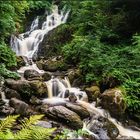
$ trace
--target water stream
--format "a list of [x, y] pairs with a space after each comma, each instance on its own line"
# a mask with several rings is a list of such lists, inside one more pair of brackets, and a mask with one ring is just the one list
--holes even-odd
[[[37, 68], [36, 64], [32, 62], [33, 55], [37, 52], [39, 44], [42, 42], [44, 35], [61, 24], [65, 23], [67, 19], [68, 15], [70, 11], [63, 11], [63, 10], [59, 12], [57, 6], [53, 6], [53, 8], [51, 14], [48, 14], [45, 21], [43, 23], [41, 28], [40, 30], [38, 26], [39, 24], [39, 17], [36, 17], [32, 23], [32, 24], [29, 31], [21, 34], [17, 37], [17, 36], [12, 35], [11, 40], [11, 46], [13, 50], [16, 54], [18, 56], [22, 56], [25, 62], [26, 62], [26, 66], [19, 69], [18, 72], [23, 74], [25, 70], [30, 69], [34, 69], [40, 73], [43, 73], [44, 71]], [[114, 123], [119, 130], [120, 134], [120, 135], [127, 136], [131, 136], [139, 140], [140, 136], [140, 132], [129, 129], [124, 128], [120, 122], [110, 116], [108, 112], [100, 108], [95, 107], [95, 104], [91, 103], [93, 104], [88, 103], [88, 98], [86, 92], [82, 91], [78, 88], [71, 87], [71, 85], [67, 77], [63, 78], [65, 79], [60, 79], [52, 77], [52, 79], [48, 81], [45, 82], [48, 88], [48, 98], [42, 100], [43, 103], [47, 103], [53, 105], [62, 104], [67, 102], [69, 95], [72, 95], [74, 98], [75, 96], [74, 101], [76, 101], [83, 106], [87, 108], [91, 115], [96, 112], [96, 114], [98, 114], [104, 117], [108, 117], [109, 120]], [[87, 131], [91, 134], [97, 137], [97, 135], [90, 131], [89, 128], [91, 124], [91, 121], [89, 124], [87, 120], [87, 122], [84, 122], [83, 129]], [[29, 65], [29, 60], [33, 64]], [[1, 98], [5, 99], [4, 95], [2, 95], [3, 97]], [[108, 114], [107, 116], [104, 114]]]

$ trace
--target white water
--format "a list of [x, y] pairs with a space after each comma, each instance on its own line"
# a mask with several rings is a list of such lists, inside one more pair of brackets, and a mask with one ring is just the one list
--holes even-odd
[[[95, 104], [91, 104], [81, 101], [78, 102], [83, 106], [86, 107], [91, 114], [93, 113], [99, 115], [103, 117], [108, 118], [108, 120], [109, 120], [114, 123], [119, 130], [119, 135], [122, 136], [134, 137], [136, 139], [140, 139], [140, 131], [134, 131], [134, 130], [123, 127], [123, 125], [114, 118], [111, 117], [109, 113], [105, 110], [100, 108], [95, 107]], [[94, 133], [90, 131], [90, 133], [89, 130], [91, 124], [88, 124], [88, 122], [84, 122], [83, 129], [84, 130], [88, 131], [88, 132], [91, 134], [95, 135], [97, 134], [93, 134]]]
[[[24, 60], [27, 64], [28, 64], [29, 59], [32, 63], [32, 58], [34, 54], [38, 49], [39, 43], [43, 40], [45, 33], [46, 35], [49, 31], [66, 22], [69, 12], [70, 11], [67, 12], [61, 11], [59, 15], [58, 6], [54, 6], [50, 15], [47, 15], [46, 20], [42, 25], [41, 29], [38, 29], [39, 17], [36, 18], [33, 22], [31, 26], [29, 31], [21, 34], [17, 37], [13, 35], [11, 37], [11, 46], [18, 56], [22, 56]], [[139, 140], [140, 136], [140, 132], [125, 128], [124, 128], [120, 122], [118, 122], [113, 118], [104, 110], [100, 108], [96, 108], [94, 104], [91, 104], [87, 103], [88, 101], [86, 93], [78, 88], [75, 88], [71, 87], [69, 80], [66, 78], [62, 80], [56, 78], [52, 78], [52, 79], [46, 82], [48, 89], [49, 98], [45, 99], [41, 102], [46, 103], [50, 105], [54, 105], [65, 104], [68, 100], [68, 96], [66, 94], [67, 89], [69, 92], [67, 93], [74, 93], [74, 94], [77, 98], [77, 103], [87, 108], [91, 115], [93, 114], [97, 114], [106, 117], [116, 125], [119, 130], [120, 134], [120, 135], [127, 136], [131, 136]], [[28, 65], [26, 66], [19, 69], [18, 72], [21, 73], [28, 69], [34, 69], [40, 73], [43, 73], [44, 71], [38, 69], [36, 65], [32, 64], [33, 65]], [[84, 122], [83, 129], [84, 130], [88, 131], [88, 133], [94, 136], [98, 139], [98, 138], [97, 134], [94, 134], [94, 132], [89, 131], [90, 124], [88, 122]], [[2, 93], [2, 100], [6, 100], [4, 93]]]
[[[47, 15], [46, 19], [47, 20], [43, 22], [41, 29], [38, 29], [39, 21], [39, 17], [38, 17], [33, 21], [29, 31], [26, 32], [18, 35], [18, 37], [14, 35], [11, 36], [11, 40], [10, 42], [12, 49], [16, 54], [18, 56], [22, 56], [27, 65], [29, 60], [30, 61], [33, 63], [32, 60], [34, 54], [38, 51], [38, 47], [40, 43], [41, 43], [43, 39], [45, 34], [47, 34], [47, 33], [61, 24], [65, 23], [67, 19], [68, 15], [70, 11], [61, 11], [59, 15], [58, 7], [55, 4], [52, 9], [52, 11], [50, 15]], [[20, 73], [22, 72], [23, 74], [24, 70], [24, 69], [20, 69]], [[29, 69], [27, 68], [29, 67], [25, 68], [25, 69]], [[40, 72], [39, 69], [38, 72]], [[35, 67], [37, 66], [32, 66]]]

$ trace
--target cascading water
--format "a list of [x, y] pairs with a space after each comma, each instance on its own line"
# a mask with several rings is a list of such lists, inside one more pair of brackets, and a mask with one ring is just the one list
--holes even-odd
[[[59, 105], [59, 104], [64, 105], [68, 102], [68, 98], [73, 92], [74, 96], [76, 96], [77, 100], [76, 102], [87, 109], [90, 113], [91, 117], [92, 116], [96, 114], [97, 116], [101, 116], [108, 119], [110, 121], [118, 128], [119, 132], [119, 136], [118, 139], [121, 136], [125, 136], [132, 137], [138, 139], [140, 138], [140, 131], [134, 131], [134, 130], [123, 127], [123, 125], [115, 119], [111, 117], [109, 113], [105, 110], [98, 107], [95, 107], [95, 103], [90, 104], [88, 101], [87, 97], [86, 92], [82, 91], [78, 88], [74, 88], [70, 87], [67, 86], [71, 84], [67, 82], [69, 81], [66, 76], [66, 78], [64, 80], [56, 78], [53, 78], [47, 82], [46, 83], [49, 90], [49, 94], [51, 94], [50, 98], [45, 99], [44, 98], [42, 102], [45, 104], [49, 104], [50, 106]], [[83, 124], [83, 130], [87, 131], [90, 135], [93, 135], [96, 139], [100, 139], [97, 134], [93, 133], [95, 132], [90, 131], [90, 127], [96, 123], [98, 122], [90, 120], [89, 121], [85, 121]]]
[[[70, 11], [66, 12], [62, 10], [59, 15], [58, 7], [57, 6], [53, 6], [52, 13], [48, 15], [47, 14], [46, 20], [42, 25], [41, 29], [40, 30], [38, 26], [39, 22], [39, 17], [38, 17], [33, 21], [29, 31], [26, 32], [21, 34], [17, 37], [13, 35], [12, 34], [11, 41], [11, 46], [18, 56], [22, 56], [26, 63], [27, 65], [30, 60], [32, 63], [32, 65], [27, 66], [20, 69], [18, 72], [22, 73], [27, 69], [34, 69], [39, 72], [41, 73], [44, 71], [39, 70], [35, 64], [32, 61], [33, 56], [38, 49], [39, 43], [43, 40], [45, 33], [46, 35], [49, 31], [66, 22], [68, 15]], [[70, 83], [67, 77], [63, 78], [65, 79], [61, 79], [55, 78], [53, 77], [52, 79], [46, 82], [45, 82], [48, 88], [48, 97], [47, 99], [43, 99], [42, 102], [44, 104], [55, 105], [64, 104], [68, 101], [70, 96], [77, 97], [73, 99], [75, 100], [70, 100], [76, 102], [87, 109], [90, 113], [92, 117], [92, 114], [96, 114], [106, 118], [107, 117], [110, 121], [114, 123], [119, 130], [120, 135], [131, 136], [139, 140], [140, 136], [140, 132], [129, 129], [124, 128], [121, 123], [118, 123], [115, 119], [110, 116], [108, 112], [100, 108], [95, 107], [95, 104], [92, 104], [88, 103], [88, 98], [86, 92], [82, 91], [78, 88], [75, 88], [71, 87]], [[83, 130], [86, 130], [89, 134], [93, 135], [96, 139], [99, 139], [98, 135], [93, 132], [89, 130], [92, 124], [94, 125], [94, 121], [93, 123], [92, 120], [88, 120], [90, 121], [85, 121], [83, 126]], [[4, 94], [2, 92], [2, 99], [5, 100]]]
[[41, 29], [38, 29], [39, 19], [39, 17], [38, 17], [33, 21], [29, 31], [25, 33], [19, 34], [19, 36], [17, 37], [14, 35], [11, 36], [11, 40], [10, 42], [12, 49], [16, 54], [18, 56], [22, 56], [27, 65], [29, 64], [29, 60], [32, 65], [27, 67], [25, 67], [19, 70], [19, 72], [23, 73], [26, 69], [36, 69], [39, 73], [43, 72], [44, 71], [40, 71], [33, 63], [32, 59], [34, 54], [37, 52], [39, 44], [41, 43], [43, 39], [45, 34], [47, 34], [47, 33], [61, 24], [65, 23], [67, 19], [68, 15], [70, 11], [66, 11], [68, 12], [62, 10], [59, 15], [58, 7], [55, 5], [54, 7], [53, 5], [52, 11], [50, 15], [47, 15], [46, 20], [42, 25]]

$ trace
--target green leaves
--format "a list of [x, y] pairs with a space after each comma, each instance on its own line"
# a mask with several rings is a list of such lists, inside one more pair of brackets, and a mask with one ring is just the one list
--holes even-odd
[[30, 139], [28, 140], [36, 139], [34, 140], [43, 139], [50, 139], [50, 137], [55, 130], [55, 128], [45, 128], [38, 126], [33, 125], [44, 116], [42, 115], [35, 115], [33, 117], [32, 115], [29, 119], [25, 119], [22, 123], [21, 126], [21, 129], [16, 132], [16, 133], [12, 131], [11, 131], [10, 127], [11, 129], [16, 121], [17, 117], [20, 117], [18, 116], [9, 116], [3, 120], [0, 121], [0, 138], [4, 140], [9, 139]]

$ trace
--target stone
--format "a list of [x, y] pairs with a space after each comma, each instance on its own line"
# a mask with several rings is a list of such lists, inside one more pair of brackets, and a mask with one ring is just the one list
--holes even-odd
[[41, 82], [42, 78], [42, 75], [41, 77], [40, 73], [35, 70], [31, 70], [33, 69], [29, 70], [25, 70], [24, 74], [24, 78], [30, 81], [35, 80], [40, 80]]
[[119, 135], [119, 131], [117, 127], [110, 121], [108, 119], [101, 116], [93, 116], [92, 119], [87, 123], [89, 123], [88, 125], [88, 129], [98, 136], [99, 139], [117, 139], [115, 138]]
[[8, 88], [7, 88], [4, 90], [6, 98], [9, 99], [14, 98], [21, 99], [21, 97], [19, 93], [15, 90]]
[[77, 130], [82, 128], [83, 124], [82, 120], [81, 120], [79, 115], [78, 115], [74, 112], [70, 110], [63, 106], [53, 106], [55, 107], [50, 107], [46, 110], [43, 111], [43, 114], [44, 112], [46, 116], [52, 119], [54, 119], [66, 124], [68, 126], [71, 128], [75, 129]]
[[126, 104], [123, 98], [123, 95], [120, 89], [115, 88], [113, 89], [109, 89], [104, 92], [101, 96], [101, 105], [104, 109], [108, 109], [112, 116], [116, 116], [114, 117], [120, 116], [125, 113], [126, 105]]
[[34, 81], [30, 81], [29, 83], [31, 87], [31, 89], [33, 93], [32, 95], [39, 97], [47, 97], [48, 90], [47, 87], [45, 83], [41, 81], [36, 81], [38, 80]]
[[46, 128], [52, 128], [52, 124], [50, 122], [44, 121], [38, 121], [36, 125], [37, 126], [43, 127]]
[[45, 62], [44, 62], [43, 66], [43, 70], [51, 72], [56, 72], [57, 70], [61, 70], [62, 71], [67, 70], [68, 66], [64, 63], [63, 59], [59, 60], [52, 58], [50, 58], [50, 59]]
[[43, 81], [47, 81], [51, 79], [52, 75], [50, 72], [46, 72], [41, 76], [43, 77]]
[[16, 56], [17, 64], [17, 69], [18, 69], [23, 66], [25, 66], [26, 63], [25, 62], [21, 56]]
[[18, 81], [11, 79], [6, 79], [5, 81], [5, 85], [9, 88], [14, 90], [18, 92], [23, 100], [29, 100], [29, 99], [33, 92], [29, 83], [27, 80], [16, 80]]
[[91, 101], [96, 101], [97, 99], [98, 98], [99, 98], [101, 94], [100, 91], [99, 87], [95, 85], [90, 87], [87, 87], [85, 90], [88, 96], [90, 102]]
[[45, 83], [41, 81], [36, 80], [32, 81], [22, 80], [16, 80], [18, 81], [11, 79], [6, 79], [5, 84], [5, 85], [11, 89], [12, 89], [18, 92], [23, 100], [25, 100], [29, 101], [31, 96], [33, 95], [39, 97], [46, 97], [47, 95], [47, 87]]
[[72, 111], [78, 114], [81, 118], [82, 119], [84, 119], [90, 116], [90, 114], [87, 109], [83, 107], [78, 104], [66, 103], [66, 107]]
[[19, 114], [25, 116], [27, 115], [27, 111], [29, 107], [28, 104], [18, 99], [14, 98], [12, 98], [11, 100], [10, 98], [9, 105], [15, 109], [15, 114]]
[[[76, 85], [76, 83], [75, 79], [79, 78], [80, 76], [80, 70], [78, 69], [69, 69], [67, 75], [70, 81], [71, 84], [72, 82], [72, 85]], [[73, 82], [74, 82], [74, 83], [73, 84]]]
[[4, 106], [0, 106], [0, 115], [7, 115], [5, 116], [13, 114], [15, 110], [14, 108], [6, 105], [2, 105]]
[[33, 95], [30, 99], [30, 103], [34, 105], [39, 105], [43, 102], [41, 100], [34, 96]]

